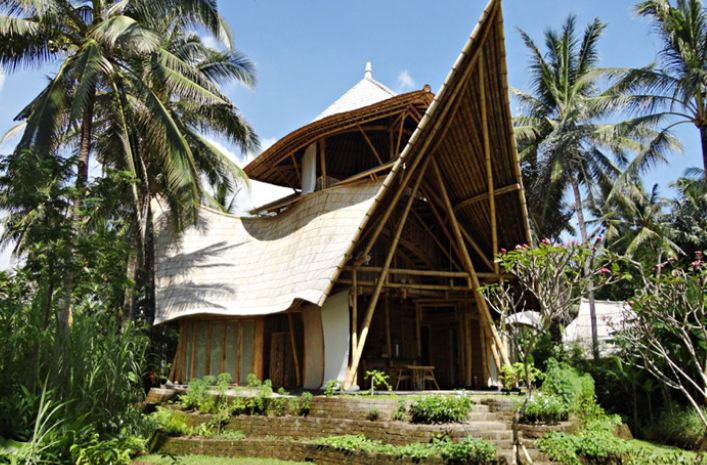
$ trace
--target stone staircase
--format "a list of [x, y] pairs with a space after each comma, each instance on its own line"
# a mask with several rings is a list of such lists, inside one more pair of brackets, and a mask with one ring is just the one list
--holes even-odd
[[[392, 417], [398, 406], [398, 400], [388, 398], [378, 399], [374, 398], [338, 397], [315, 397], [312, 401], [309, 415], [305, 417], [293, 416], [272, 417], [258, 416], [233, 416], [225, 428], [245, 433], [245, 439], [239, 440], [192, 438], [165, 438], [160, 447], [161, 451], [172, 455], [201, 454], [217, 456], [254, 456], [275, 458], [284, 460], [313, 461], [319, 465], [339, 465], [343, 463], [370, 465], [404, 464], [409, 462], [389, 457], [377, 457], [364, 454], [348, 454], [344, 461], [343, 452], [312, 445], [311, 440], [322, 437], [351, 434], [362, 434], [371, 439], [394, 445], [429, 442], [434, 438], [444, 435], [456, 440], [469, 436], [494, 442], [498, 450], [500, 463], [512, 463], [513, 436], [511, 422], [515, 405], [510, 399], [480, 399], [473, 406], [468, 421], [462, 424], [419, 425], [403, 421], [393, 421]], [[540, 436], [532, 428], [524, 427], [524, 442], [535, 465], [546, 465], [551, 464], [535, 446], [535, 439]], [[210, 415], [195, 414], [188, 417], [194, 425], [207, 422], [211, 419]], [[442, 461], [432, 460], [423, 463], [438, 464]], [[375, 420], [368, 419], [373, 417], [372, 410], [378, 414]], [[562, 426], [552, 430], [567, 428]]]

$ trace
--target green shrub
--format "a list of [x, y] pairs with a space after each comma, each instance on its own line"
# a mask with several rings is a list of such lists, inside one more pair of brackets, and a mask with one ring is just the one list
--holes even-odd
[[469, 437], [456, 442], [447, 437], [439, 439], [435, 439], [429, 443], [414, 443], [401, 446], [386, 444], [366, 438], [363, 434], [357, 435], [347, 435], [326, 437], [315, 440], [314, 444], [330, 447], [345, 452], [357, 452], [381, 454], [395, 457], [408, 458], [415, 461], [427, 459], [431, 457], [440, 457], [448, 464], [452, 465], [459, 464], [481, 464], [493, 462], [497, 459], [497, 450], [495, 444], [484, 440], [479, 440]]
[[208, 377], [194, 379], [189, 382], [187, 392], [180, 396], [180, 401], [183, 406], [188, 409], [196, 409], [204, 413], [210, 413], [216, 408], [216, 398], [208, 392], [216, 380], [213, 376], [206, 376]]
[[432, 424], [439, 423], [460, 423], [466, 421], [472, 408], [473, 402], [469, 397], [463, 396], [443, 396], [432, 395], [425, 396], [413, 402], [409, 409], [412, 423]]
[[[693, 450], [698, 449], [705, 437], [707, 437], [707, 430], [695, 410], [691, 408], [675, 406], [669, 406], [660, 413], [656, 421], [651, 427], [651, 434], [660, 439], [661, 442], [683, 448]], [[707, 409], [703, 409], [704, 415], [707, 415]]]
[[306, 416], [310, 413], [312, 398], [313, 400], [313, 395], [309, 392], [304, 392], [300, 397], [299, 407], [298, 414], [302, 416]]
[[382, 371], [378, 370], [370, 370], [365, 373], [364, 380], [370, 380], [370, 385], [369, 394], [373, 395], [376, 389], [381, 387], [385, 387], [388, 391], [392, 391], [392, 387], [389, 383], [389, 375]]
[[366, 415], [366, 419], [370, 421], [375, 421], [379, 419], [380, 415], [380, 411], [376, 408], [372, 408], [367, 411]]
[[325, 383], [324, 388], [324, 393], [326, 397], [330, 397], [334, 395], [337, 391], [341, 389], [341, 384], [340, 382], [336, 380], [330, 379]]
[[596, 402], [594, 381], [590, 374], [581, 374], [574, 368], [568, 364], [556, 361], [555, 359], [547, 359], [547, 369], [541, 389], [543, 393], [559, 397], [567, 407], [570, 413], [579, 414], [583, 418], [601, 415], [603, 411]]
[[460, 441], [454, 442], [448, 439], [444, 440], [438, 440], [432, 445], [445, 462], [449, 464], [474, 464], [487, 463], [496, 460], [497, 456], [497, 450], [495, 445], [491, 442], [468, 437]]
[[150, 414], [150, 418], [154, 424], [155, 429], [170, 435], [183, 435], [188, 434], [190, 428], [187, 422], [187, 415], [183, 412], [176, 410], [161, 407], [157, 407], [156, 411]]
[[707, 465], [707, 458], [690, 452], [656, 447], [649, 444], [633, 440], [622, 440], [605, 431], [596, 431], [586, 430], [576, 435], [556, 432], [548, 434], [538, 442], [539, 449], [553, 461], [564, 465], [603, 464], [642, 465]]
[[522, 415], [522, 421], [525, 423], [555, 423], [568, 420], [569, 415], [569, 410], [561, 398], [555, 395], [551, 395], [542, 393], [538, 393], [529, 400], [526, 405]]
[[392, 420], [397, 421], [405, 421], [407, 418], [407, 408], [406, 403], [405, 401], [401, 399], [402, 400], [398, 400], [398, 404], [397, 408], [393, 414], [392, 416]]

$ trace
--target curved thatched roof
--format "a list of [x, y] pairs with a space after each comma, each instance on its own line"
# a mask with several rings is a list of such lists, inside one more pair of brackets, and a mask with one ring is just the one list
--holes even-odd
[[337, 187], [313, 193], [281, 215], [263, 218], [242, 218], [203, 208], [198, 226], [188, 230], [176, 241], [165, 223], [165, 211], [155, 204], [158, 235], [155, 242], [156, 324], [194, 314], [235, 315], [260, 315], [285, 311], [298, 299], [322, 305], [328, 288], [353, 240], [374, 196], [380, 189], [380, 182], [365, 182], [354, 185]]

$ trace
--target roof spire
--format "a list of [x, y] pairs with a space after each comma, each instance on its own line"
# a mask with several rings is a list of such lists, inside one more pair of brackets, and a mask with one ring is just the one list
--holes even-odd
[[372, 65], [370, 61], [368, 61], [365, 66], [364, 79], [368, 79], [371, 80], [372, 78]]

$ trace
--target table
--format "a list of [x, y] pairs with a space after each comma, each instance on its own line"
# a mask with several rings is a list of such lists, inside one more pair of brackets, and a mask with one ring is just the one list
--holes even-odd
[[397, 367], [396, 391], [401, 383], [399, 382], [410, 380], [414, 390], [424, 390], [427, 382], [431, 382], [437, 390], [441, 390], [434, 375], [435, 366], [427, 365], [404, 365], [404, 366]]

